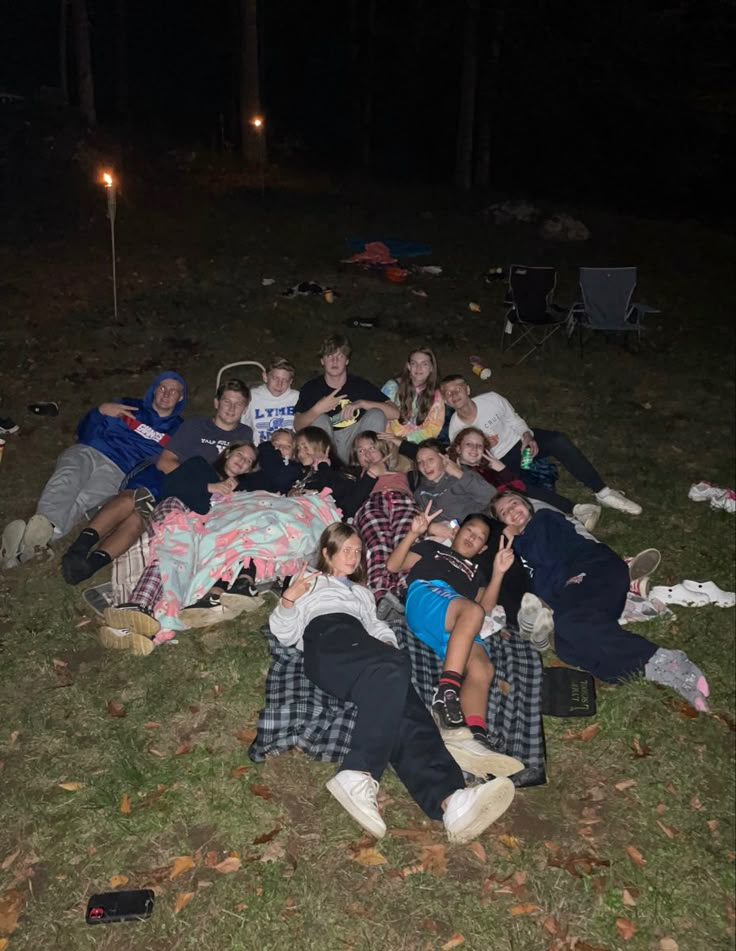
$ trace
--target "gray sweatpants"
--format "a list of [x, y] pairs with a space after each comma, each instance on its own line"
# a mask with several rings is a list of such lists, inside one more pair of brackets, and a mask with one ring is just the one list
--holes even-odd
[[386, 418], [382, 411], [374, 408], [367, 411], [353, 425], [338, 429], [333, 428], [329, 417], [326, 413], [319, 416], [310, 424], [324, 430], [333, 442], [339, 460], [349, 464], [352, 445], [356, 437], [362, 432], [370, 430], [377, 432], [383, 432], [386, 428]]
[[67, 534], [89, 509], [100, 505], [117, 493], [124, 474], [119, 467], [98, 450], [82, 444], [75, 444], [67, 449], [58, 457], [55, 470], [45, 487], [37, 505], [37, 512], [45, 515], [54, 526], [54, 541]]

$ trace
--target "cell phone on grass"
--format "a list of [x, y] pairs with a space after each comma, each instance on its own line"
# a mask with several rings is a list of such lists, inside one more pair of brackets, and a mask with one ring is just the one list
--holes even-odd
[[90, 897], [87, 908], [85, 919], [87, 924], [110, 923], [119, 921], [138, 920], [146, 919], [152, 914], [155, 895], [152, 889], [139, 889], [141, 890], [116, 891], [97, 894]]

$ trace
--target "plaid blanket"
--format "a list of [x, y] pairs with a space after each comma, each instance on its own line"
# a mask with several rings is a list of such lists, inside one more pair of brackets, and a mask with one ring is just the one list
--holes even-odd
[[[348, 751], [355, 717], [354, 705], [343, 702], [322, 691], [309, 681], [304, 674], [302, 652], [294, 648], [281, 646], [265, 624], [261, 631], [268, 640], [272, 661], [266, 682], [265, 705], [259, 715], [257, 735], [249, 751], [250, 758], [256, 762], [264, 760], [267, 755], [298, 748], [316, 760], [339, 762]], [[510, 639], [494, 637], [488, 643], [495, 673], [489, 697], [488, 720], [489, 731], [499, 750], [516, 757], [527, 767], [512, 779], [518, 787], [545, 783], [544, 738], [541, 711], [542, 664], [538, 654], [515, 633]], [[413, 683], [426, 704], [430, 706], [432, 693], [440, 674], [440, 660], [424, 644], [411, 634], [404, 620], [395, 616], [387, 622], [396, 633], [400, 647], [408, 650], [411, 659]]]

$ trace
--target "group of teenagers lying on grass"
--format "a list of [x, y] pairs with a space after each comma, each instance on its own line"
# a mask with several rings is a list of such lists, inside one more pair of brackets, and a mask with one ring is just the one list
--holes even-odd
[[[525, 765], [502, 751], [487, 730], [487, 709], [494, 672], [485, 643], [489, 637], [522, 637], [540, 651], [553, 644], [560, 659], [612, 684], [637, 675], [673, 689], [699, 710], [707, 710], [708, 681], [683, 652], [662, 648], [619, 625], [631, 582], [630, 565], [590, 534], [604, 505], [634, 515], [641, 507], [607, 485], [581, 451], [562, 433], [530, 428], [503, 397], [493, 391], [471, 399], [468, 383], [458, 374], [439, 379], [435, 357], [428, 347], [411, 351], [402, 372], [381, 389], [347, 372], [351, 345], [335, 335], [324, 340], [319, 356], [325, 374], [293, 391], [294, 367], [281, 357], [272, 361], [253, 395], [240, 380], [228, 380], [217, 390], [214, 419], [186, 419], [170, 438], [159, 438], [157, 464], [134, 474], [124, 489], [106, 503], [62, 556], [62, 571], [69, 584], [87, 579], [144, 535], [149, 538], [147, 562], [128, 600], [107, 609], [100, 637], [105, 646], [145, 654], [179, 630], [234, 618], [265, 581], [278, 578], [278, 602], [269, 619], [270, 632], [282, 645], [302, 651], [306, 678], [326, 693], [356, 706], [350, 749], [327, 788], [364, 829], [379, 839], [387, 831], [377, 805], [378, 782], [389, 763], [427, 816], [443, 820], [451, 841], [468, 842], [506, 811], [514, 796], [513, 776]], [[160, 436], [185, 397], [185, 383], [176, 373], [159, 376], [143, 401], [106, 404], [83, 419], [77, 444], [117, 463], [113, 447], [136, 431]], [[62, 457], [33, 518], [3, 535], [3, 560], [8, 568], [69, 530], [74, 513], [58, 516], [63, 492], [90, 499], [93, 480], [85, 470], [69, 493], [70, 462]], [[399, 650], [391, 620], [403, 615], [408, 630], [442, 660], [442, 670], [428, 710], [414, 688], [406, 651]], [[552, 456], [594, 494], [596, 502], [576, 504], [556, 493], [549, 466], [540, 465], [541, 479], [533, 480], [527, 456]], [[481, 779], [493, 778], [467, 788], [463, 771]]]

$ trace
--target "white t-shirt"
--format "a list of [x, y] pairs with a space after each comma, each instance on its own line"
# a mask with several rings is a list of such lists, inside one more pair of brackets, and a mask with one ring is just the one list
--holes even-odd
[[269, 440], [272, 433], [278, 429], [294, 429], [294, 409], [299, 396], [299, 391], [291, 388], [280, 396], [272, 395], [265, 384], [255, 387], [251, 392], [251, 401], [241, 421], [252, 428], [254, 433], [254, 441], [256, 445]]
[[525, 431], [533, 432], [526, 422], [519, 416], [507, 400], [495, 392], [489, 392], [472, 398], [477, 410], [475, 420], [468, 422], [462, 421], [455, 412], [452, 417], [449, 426], [449, 437], [451, 441], [465, 426], [474, 426], [490, 437], [495, 435], [499, 440], [491, 451], [498, 458], [503, 458], [520, 439]]

